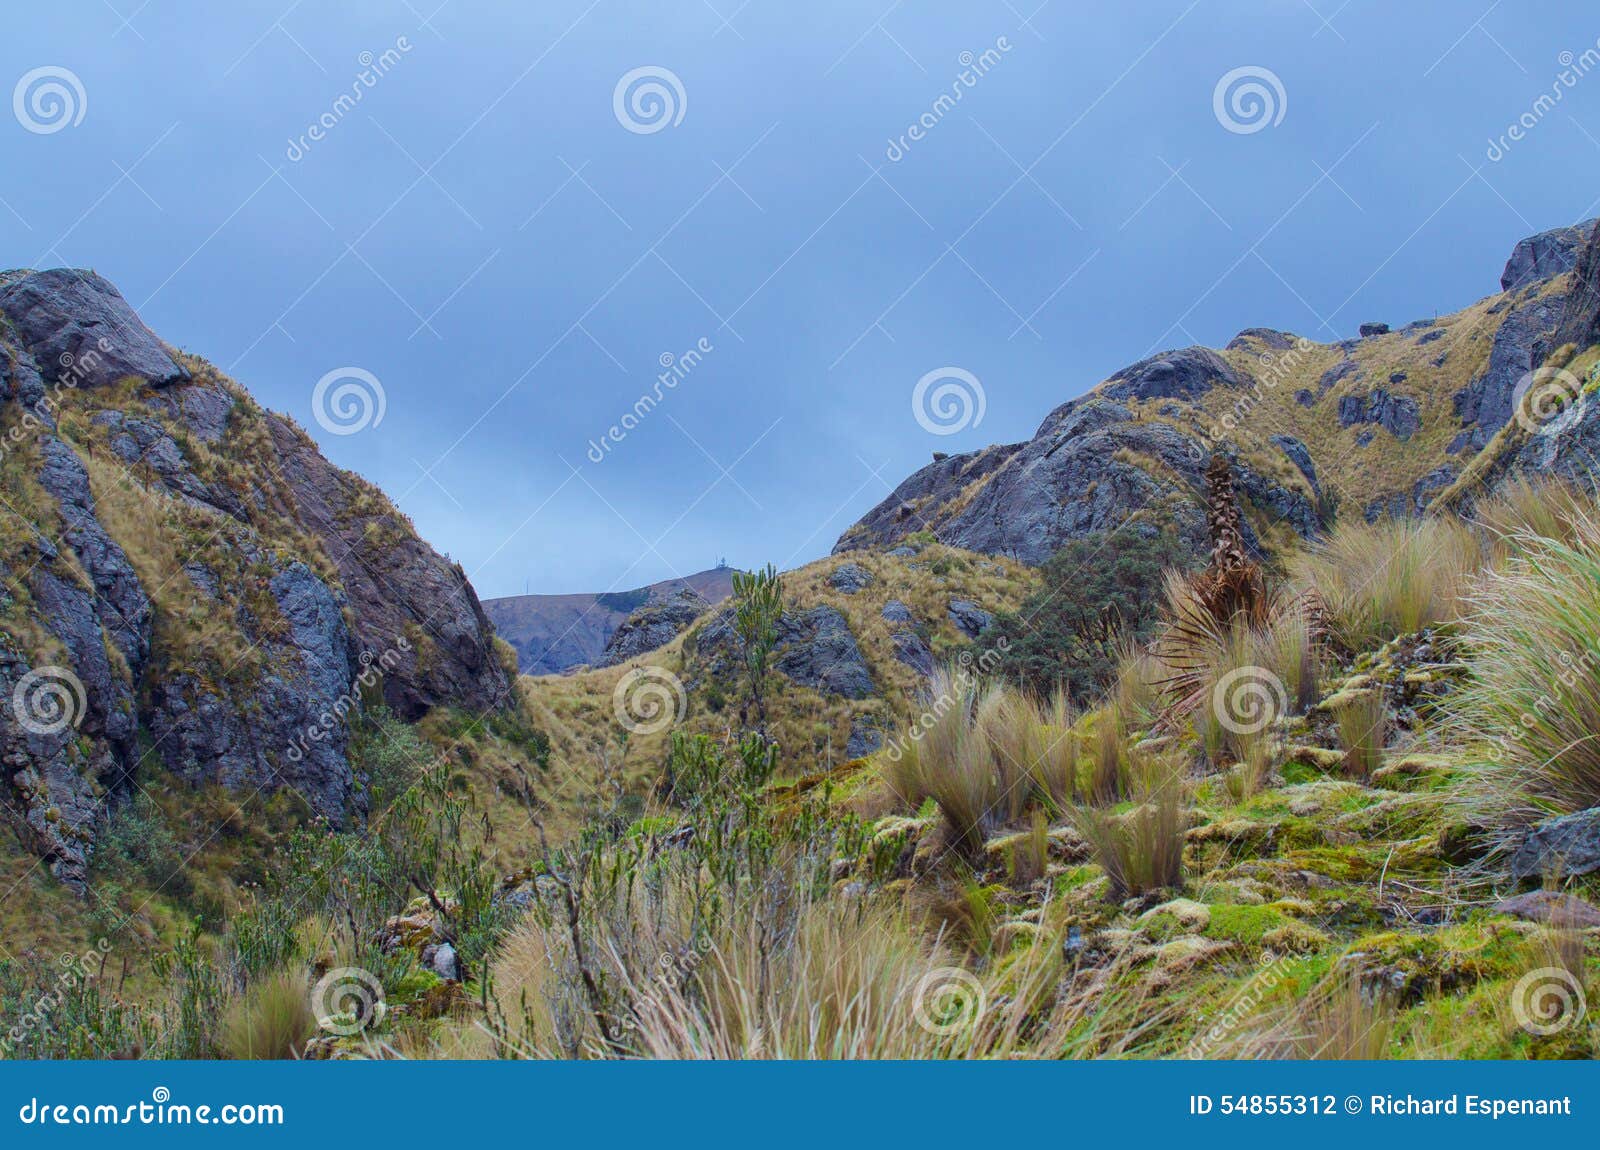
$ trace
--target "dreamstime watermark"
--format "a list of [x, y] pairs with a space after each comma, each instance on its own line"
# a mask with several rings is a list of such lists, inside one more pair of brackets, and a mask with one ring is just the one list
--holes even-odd
[[619, 79], [613, 91], [613, 110], [618, 123], [631, 133], [642, 135], [653, 134], [682, 123], [687, 109], [687, 93], [681, 80], [676, 73], [664, 67], [651, 65], [632, 69]]
[[19, 1109], [18, 1118], [25, 1125], [109, 1126], [143, 1125], [174, 1126], [205, 1125], [263, 1125], [282, 1126], [285, 1122], [284, 1106], [274, 1103], [226, 1103], [221, 1105], [172, 1103], [170, 1090], [164, 1086], [156, 1086], [149, 1100], [121, 1106], [103, 1103], [53, 1104], [32, 1098]]
[[58, 956], [57, 964], [61, 968], [51, 989], [45, 991], [29, 1005], [27, 1010], [9, 1030], [1, 1044], [8, 1052], [15, 1052], [32, 1031], [43, 1029], [53, 1012], [62, 1006], [72, 992], [87, 982], [97, 977], [112, 946], [110, 939], [102, 937], [91, 948], [80, 955], [67, 952]]
[[1001, 635], [992, 647], [987, 648], [975, 658], [970, 651], [962, 651], [957, 657], [952, 675], [938, 696], [929, 701], [927, 706], [902, 735], [898, 735], [882, 751], [891, 763], [898, 763], [913, 743], [919, 743], [929, 730], [969, 692], [983, 676], [991, 675], [1003, 656], [1009, 649], [1009, 640]]
[[987, 1009], [987, 996], [981, 981], [969, 971], [959, 967], [939, 967], [928, 971], [919, 980], [914, 990], [912, 1008], [916, 1023], [929, 1033], [942, 1037], [974, 1029]]
[[359, 658], [361, 669], [352, 682], [348, 690], [317, 716], [316, 722], [304, 730], [288, 749], [287, 756], [291, 762], [298, 763], [304, 760], [313, 743], [322, 742], [343, 728], [349, 715], [360, 710], [362, 703], [362, 692], [376, 687], [383, 675], [401, 664], [403, 655], [412, 651], [411, 643], [403, 637], [397, 637], [394, 645], [375, 656], [371, 651], [363, 651]]
[[1547, 91], [1541, 93], [1523, 113], [1497, 138], [1489, 138], [1485, 156], [1491, 163], [1498, 163], [1504, 157], [1564, 101], [1567, 92], [1573, 89], [1592, 71], [1600, 67], [1600, 38], [1595, 45], [1578, 54], [1568, 51], [1561, 52], [1557, 59], [1559, 68]]
[[711, 940], [703, 935], [693, 944], [678, 951], [664, 951], [658, 957], [656, 968], [648, 979], [651, 989], [634, 995], [618, 1021], [608, 1028], [609, 1037], [614, 1041], [622, 1039], [626, 1033], [637, 1030], [645, 1024], [649, 1014], [663, 1012], [663, 1003], [654, 988], [675, 996], [701, 966], [712, 947]]
[[351, 1037], [379, 1024], [388, 1012], [381, 981], [371, 972], [361, 967], [339, 967], [328, 970], [310, 992], [310, 1007], [319, 1027], [327, 1033], [341, 1037]]
[[629, 670], [618, 682], [613, 693], [613, 708], [616, 719], [630, 734], [649, 735], [665, 730], [683, 719], [687, 709], [687, 695], [683, 683], [675, 674], [663, 667], [648, 665]]
[[946, 366], [929, 372], [920, 378], [914, 386], [911, 397], [912, 412], [918, 424], [931, 434], [945, 436], [957, 433], [969, 427], [976, 428], [981, 422], [986, 410], [986, 395], [983, 385], [975, 375], [961, 368]]
[[0, 460], [23, 441], [51, 427], [60, 410], [62, 394], [77, 388], [81, 382], [98, 369], [106, 356], [115, 351], [115, 344], [109, 337], [101, 335], [87, 350], [61, 352], [57, 359], [58, 372], [50, 391], [31, 404], [21, 405], [22, 416], [0, 438]]
[[386, 410], [386, 392], [374, 373], [358, 367], [348, 366], [334, 369], [322, 376], [313, 388], [312, 407], [315, 420], [325, 430], [336, 435], [350, 435], [380, 424]]
[[962, 69], [950, 83], [948, 92], [940, 94], [933, 102], [897, 139], [892, 138], [888, 141], [885, 156], [891, 163], [898, 163], [910, 150], [912, 145], [924, 139], [963, 99], [967, 91], [971, 89], [1014, 48], [1005, 35], [997, 37], [994, 45], [977, 54], [967, 50], [959, 54], [958, 63]]
[[292, 163], [297, 163], [307, 155], [314, 144], [321, 142], [363, 101], [367, 92], [378, 84], [414, 47], [405, 35], [398, 36], [393, 45], [376, 55], [370, 51], [362, 51], [358, 57], [359, 71], [350, 82], [349, 91], [340, 93], [331, 103], [298, 137], [288, 137], [285, 156]]
[[1586, 1014], [1587, 1004], [1583, 983], [1573, 972], [1561, 967], [1542, 967], [1525, 973], [1515, 985], [1511, 993], [1511, 1007], [1514, 1018], [1522, 1029], [1536, 1036], [1550, 1036], [1574, 1028], [1582, 1022]]
[[1567, 696], [1580, 682], [1589, 683], [1600, 674], [1600, 651], [1592, 647], [1575, 654], [1569, 651], [1561, 651], [1554, 660], [1560, 667], [1549, 679], [1551, 691], [1542, 694], [1520, 713], [1514, 724], [1509, 724], [1502, 733], [1488, 735], [1489, 759], [1496, 764], [1504, 761], [1511, 751], [1513, 745], [1521, 741], [1521, 733], [1547, 721]]
[[87, 111], [87, 92], [80, 78], [71, 70], [57, 64], [33, 68], [18, 80], [13, 90], [13, 110], [16, 120], [26, 130], [37, 135], [47, 135], [82, 124]]
[[630, 410], [624, 413], [617, 424], [613, 424], [597, 439], [589, 440], [586, 455], [592, 463], [599, 464], [665, 400], [666, 396], [693, 373], [714, 349], [709, 339], [703, 336], [691, 348], [676, 356], [669, 352], [663, 352], [657, 360], [663, 370], [658, 374], [651, 390], [640, 395]]
[[1189, 455], [1197, 462], [1201, 461], [1248, 421], [1270, 392], [1286, 381], [1294, 378], [1304, 359], [1316, 350], [1317, 345], [1303, 337], [1297, 337], [1292, 346], [1286, 349], [1264, 351], [1256, 358], [1261, 370], [1252, 374], [1252, 381], [1249, 387], [1238, 394], [1231, 408], [1225, 411], [1210, 424], [1197, 429], [1203, 442], [1190, 442]]
[[1513, 391], [1512, 403], [1515, 419], [1526, 432], [1536, 432], [1557, 417], [1583, 395], [1584, 383], [1574, 373], [1561, 368], [1543, 366], [1522, 376]]
[[71, 669], [56, 665], [47, 665], [30, 670], [16, 682], [12, 695], [12, 712], [18, 724], [29, 733], [44, 737], [58, 735], [70, 728], [76, 729], [87, 713], [87, 699], [84, 684]]
[[1189, 1057], [1202, 1060], [1211, 1058], [1216, 1048], [1248, 1021], [1257, 1015], [1262, 1005], [1288, 976], [1282, 967], [1287, 957], [1269, 949], [1262, 952], [1258, 961], [1262, 971], [1221, 1011], [1206, 1031], [1195, 1040], [1189, 1052]]
[[1245, 736], [1257, 734], [1273, 724], [1281, 716], [1288, 712], [1288, 700], [1285, 686], [1275, 674], [1261, 666], [1250, 665], [1234, 669], [1221, 676], [1211, 692], [1211, 706], [1213, 714], [1219, 723], [1233, 734]]
[[1234, 68], [1219, 79], [1213, 91], [1213, 111], [1218, 123], [1231, 133], [1243, 135], [1252, 134], [1281, 124], [1286, 114], [1288, 101], [1287, 92], [1276, 72], [1261, 66], [1251, 65]]

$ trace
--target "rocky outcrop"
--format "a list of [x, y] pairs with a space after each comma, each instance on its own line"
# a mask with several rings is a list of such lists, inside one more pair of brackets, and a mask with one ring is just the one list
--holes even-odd
[[[1234, 458], [1248, 521], [1246, 543], [1258, 552], [1257, 526], [1286, 527], [1304, 539], [1316, 535], [1333, 499], [1356, 497], [1365, 515], [1416, 515], [1468, 468], [1468, 460], [1510, 422], [1519, 385], [1557, 345], [1600, 343], [1600, 230], [1592, 223], [1553, 230], [1519, 242], [1504, 269], [1504, 293], [1459, 314], [1392, 328], [1384, 322], [1362, 323], [1359, 338], [1321, 345], [1272, 329], [1246, 328], [1221, 352], [1195, 346], [1149, 356], [1050, 412], [1029, 441], [940, 459], [913, 474], [839, 537], [834, 552], [903, 546], [913, 534], [930, 533], [945, 544], [1040, 564], [1065, 544], [1143, 518], [1171, 528], [1199, 554], [1205, 549], [1202, 470], [1215, 450]], [[1593, 459], [1598, 441], [1586, 418], [1528, 447], [1559, 467]], [[1360, 470], [1361, 449], [1383, 452], [1401, 464]], [[1408, 446], [1398, 457], [1383, 446], [1385, 436]]]
[[1590, 220], [1581, 224], [1553, 229], [1524, 239], [1518, 242], [1506, 264], [1500, 281], [1502, 290], [1508, 292], [1517, 291], [1539, 281], [1550, 279], [1573, 270], [1577, 263], [1580, 252], [1595, 230], [1596, 220]]
[[864, 590], [875, 581], [871, 572], [859, 564], [851, 562], [840, 565], [830, 575], [828, 581], [831, 588], [847, 595], [852, 595]]
[[[796, 683], [824, 694], [862, 700], [876, 694], [874, 680], [844, 614], [832, 606], [822, 605], [784, 613], [780, 620], [772, 667]], [[741, 673], [743, 641], [735, 629], [733, 609], [724, 607], [692, 636], [694, 653], [704, 670], [717, 677], [731, 677]]]
[[692, 587], [682, 586], [673, 593], [651, 599], [631, 613], [611, 636], [599, 665], [610, 666], [657, 649], [672, 641], [713, 605]]
[[[309, 437], [282, 418], [268, 414], [267, 421], [279, 468], [293, 501], [279, 505], [282, 514], [291, 514], [319, 540], [335, 566], [354, 618], [353, 634], [359, 649], [374, 657], [391, 652], [391, 668], [384, 678], [384, 701], [404, 718], [414, 719], [438, 703], [447, 701], [478, 713], [498, 706], [509, 690], [508, 680], [492, 649], [493, 630], [463, 569], [438, 554], [412, 532], [403, 518], [366, 482], [333, 466], [318, 452]], [[362, 504], [379, 512], [364, 514]]]
[[509, 682], [492, 649], [492, 631], [463, 572], [424, 544], [380, 492], [324, 460], [302, 431], [263, 410], [206, 364], [177, 355], [148, 330], [111, 285], [91, 272], [0, 273], [0, 399], [5, 407], [6, 505], [29, 509], [6, 525], [0, 645], [0, 760], [7, 770], [0, 798], [29, 843], [64, 883], [81, 890], [103, 821], [131, 793], [133, 774], [162, 771], [191, 785], [218, 784], [243, 796], [291, 790], [311, 813], [339, 826], [362, 816], [364, 799], [347, 756], [349, 718], [362, 707], [366, 668], [396, 711], [411, 718], [440, 703], [486, 712], [504, 699]]
[[1348, 395], [1341, 398], [1338, 407], [1339, 422], [1343, 428], [1359, 424], [1372, 424], [1380, 426], [1402, 442], [1411, 438], [1420, 428], [1419, 406], [1416, 400], [1409, 397], [1395, 395], [1382, 387], [1365, 396]]

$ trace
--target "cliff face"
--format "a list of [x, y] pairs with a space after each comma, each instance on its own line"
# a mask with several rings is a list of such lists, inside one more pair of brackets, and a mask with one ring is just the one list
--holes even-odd
[[1600, 251], [1594, 221], [1528, 237], [1517, 245], [1501, 276], [1502, 291], [1454, 314], [1392, 330], [1386, 324], [1363, 324], [1363, 338], [1324, 344], [1266, 329], [1247, 329], [1220, 351], [1195, 347], [1160, 353], [1124, 369], [1083, 396], [1057, 407], [1026, 442], [934, 459], [842, 535], [834, 552], [891, 546], [922, 532], [952, 546], [1039, 563], [1070, 541], [1143, 517], [1169, 522], [1199, 550], [1205, 543], [1202, 470], [1213, 451], [1224, 451], [1237, 461], [1254, 547], [1286, 533], [1308, 538], [1333, 510], [1367, 517], [1418, 514], [1462, 475], [1511, 421], [1530, 372], [1564, 343], [1586, 348], [1600, 339]]
[[497, 706], [510, 684], [494, 655], [492, 631], [464, 574], [428, 547], [376, 488], [326, 462], [303, 431], [263, 409], [206, 363], [171, 351], [144, 326], [111, 284], [90, 272], [64, 270], [0, 274], [0, 581], [0, 753], [7, 779], [0, 802], [60, 878], [78, 886], [107, 813], [156, 772], [248, 793], [292, 790], [311, 812], [339, 825], [362, 815], [364, 799], [346, 756], [349, 715], [379, 696], [411, 719], [440, 703], [481, 711]]

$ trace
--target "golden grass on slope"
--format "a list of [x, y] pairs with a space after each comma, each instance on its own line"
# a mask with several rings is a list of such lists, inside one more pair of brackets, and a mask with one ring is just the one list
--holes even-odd
[[1469, 526], [1454, 518], [1428, 518], [1419, 520], [1386, 520], [1372, 525], [1356, 522], [1341, 523], [1329, 537], [1292, 557], [1289, 564], [1296, 586], [1317, 591], [1338, 640], [1353, 652], [1374, 649], [1390, 638], [1461, 618], [1471, 580], [1485, 560], [1482, 540]]

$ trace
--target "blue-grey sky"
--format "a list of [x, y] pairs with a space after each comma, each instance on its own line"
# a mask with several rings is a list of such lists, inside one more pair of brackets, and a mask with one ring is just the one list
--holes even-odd
[[[1247, 325], [1344, 338], [1366, 319], [1405, 322], [1488, 295], [1516, 238], [1595, 213], [1600, 186], [1600, 18], [1592, 4], [1350, 0], [1175, 0], [1093, 5], [1065, 0], [536, 0], [306, 0], [74, 0], [10, 11], [0, 58], [15, 114], [0, 121], [0, 265], [93, 267], [114, 281], [158, 334], [223, 366], [267, 405], [295, 416], [334, 460], [383, 486], [434, 545], [462, 561], [483, 596], [627, 587], [728, 561], [793, 566], [826, 553], [840, 531], [931, 455], [1028, 437], [1048, 410], [1154, 349], [1220, 343]], [[382, 420], [336, 435], [313, 410], [318, 381], [345, 367], [369, 373], [383, 393]], [[982, 388], [982, 419], [937, 436], [913, 415], [917, 381], [956, 368], [923, 390]], [[704, 346], [698, 362], [654, 403], [661, 357]], [[654, 406], [617, 442], [591, 450], [648, 393]], [[1240, 107], [1217, 84], [1240, 68]]]

